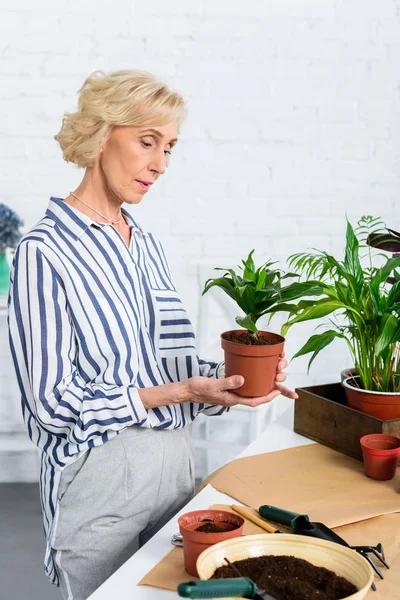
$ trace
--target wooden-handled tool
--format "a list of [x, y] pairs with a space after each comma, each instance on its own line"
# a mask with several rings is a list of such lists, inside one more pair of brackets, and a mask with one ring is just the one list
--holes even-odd
[[281, 531], [274, 526], [267, 522], [263, 519], [255, 515], [251, 512], [245, 507], [238, 505], [231, 505], [232, 510], [240, 514], [257, 525], [270, 533], [281, 533]]

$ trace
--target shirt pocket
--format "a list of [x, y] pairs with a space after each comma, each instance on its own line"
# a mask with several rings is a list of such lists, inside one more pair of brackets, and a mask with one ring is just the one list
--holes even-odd
[[156, 289], [152, 289], [154, 304], [156, 310], [155, 335], [155, 341], [158, 354], [162, 357], [171, 358], [179, 356], [196, 354], [195, 341], [195, 334], [188, 314], [178, 294], [175, 290], [168, 289], [164, 290]]

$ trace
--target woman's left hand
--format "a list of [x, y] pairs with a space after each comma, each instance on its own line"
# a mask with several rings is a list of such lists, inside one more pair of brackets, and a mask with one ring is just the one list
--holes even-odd
[[285, 352], [280, 353], [280, 360], [278, 364], [277, 372], [275, 380], [275, 390], [271, 393], [277, 396], [280, 394], [294, 400], [298, 399], [298, 394], [281, 384], [287, 379], [287, 375], [282, 371], [288, 366], [288, 362], [285, 357]]

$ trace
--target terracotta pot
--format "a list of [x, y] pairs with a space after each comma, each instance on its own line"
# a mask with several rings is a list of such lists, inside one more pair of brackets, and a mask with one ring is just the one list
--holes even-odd
[[395, 476], [400, 454], [400, 438], [387, 434], [371, 434], [363, 436], [359, 441], [362, 447], [364, 464], [364, 470], [366, 475], [376, 480], [390, 480]]
[[285, 339], [280, 335], [264, 331], [258, 332], [262, 336], [275, 339], [277, 343], [266, 345], [249, 345], [232, 342], [222, 336], [233, 333], [241, 335], [244, 331], [243, 329], [224, 332], [221, 336], [221, 345], [225, 353], [225, 376], [238, 375], [242, 375], [245, 379], [245, 383], [234, 391], [241, 396], [252, 397], [264, 396], [271, 392], [275, 386], [275, 379], [280, 355], [283, 351]]
[[[243, 531], [244, 519], [238, 515], [227, 511], [209, 509], [189, 512], [179, 517], [178, 521], [180, 532], [183, 538], [184, 560], [185, 570], [193, 576], [198, 577], [196, 566], [196, 562], [199, 555], [207, 548], [219, 542], [229, 539], [241, 536]], [[216, 533], [207, 533], [195, 531], [205, 521], [212, 521], [220, 527], [226, 529], [224, 532]]]
[[354, 379], [359, 382], [360, 380], [358, 376], [346, 378], [342, 383], [345, 389], [348, 406], [359, 411], [376, 417], [382, 420], [400, 419], [400, 393], [380, 392], [370, 391], [358, 388], [354, 386]]

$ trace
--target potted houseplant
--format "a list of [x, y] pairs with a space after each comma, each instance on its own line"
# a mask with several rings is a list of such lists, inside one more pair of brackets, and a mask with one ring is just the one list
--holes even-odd
[[[222, 277], [207, 279], [202, 296], [213, 286], [218, 286], [234, 300], [245, 315], [236, 317], [237, 324], [244, 329], [227, 331], [221, 334], [221, 344], [225, 354], [225, 375], [242, 375], [246, 381], [236, 392], [243, 396], [265, 396], [274, 388], [275, 378], [280, 355], [283, 350], [285, 340], [281, 335], [258, 329], [256, 323], [264, 315], [287, 310], [288, 302], [306, 295], [316, 295], [323, 291], [311, 284], [295, 282], [285, 286], [282, 280], [299, 275], [291, 273], [283, 274], [281, 270], [273, 268], [274, 262], [268, 261], [257, 268], [252, 257], [254, 248], [238, 268], [243, 272], [239, 274], [232, 269], [218, 267], [214, 269], [225, 271]], [[305, 299], [301, 304], [308, 304]]]
[[[391, 251], [393, 258], [400, 257], [400, 233], [394, 230], [387, 228], [387, 230], [383, 232], [370, 233], [367, 239], [367, 244], [374, 248], [382, 249], [390, 253]], [[355, 367], [344, 369], [341, 373], [341, 379], [342, 383], [348, 376], [357, 375], [357, 371]], [[396, 277], [388, 277], [387, 283], [392, 284], [396, 283]]]
[[[326, 252], [318, 251], [293, 255], [288, 259], [288, 263], [295, 272], [306, 277], [306, 283], [319, 284], [323, 290], [322, 296], [316, 300], [312, 306], [292, 306], [292, 312], [289, 319], [282, 328], [282, 336], [296, 323], [329, 316], [329, 326], [326, 330], [311, 337], [294, 357], [311, 354], [308, 369], [318, 354], [336, 338], [344, 339], [350, 349], [357, 375], [352, 375], [343, 381], [349, 406], [383, 420], [400, 418], [400, 273], [400, 257], [390, 257], [381, 254], [373, 256], [371, 247], [367, 242], [387, 234], [380, 220], [366, 215], [359, 220], [356, 232], [348, 221], [344, 259], [338, 259]], [[393, 279], [392, 284], [388, 283], [389, 276]], [[361, 255], [366, 247], [366, 256]]]
[[20, 228], [23, 224], [23, 222], [17, 214], [4, 204], [0, 204], [0, 294], [5, 294], [8, 292], [10, 276], [10, 270], [6, 252], [7, 248], [15, 248], [21, 237]]
[[[374, 248], [382, 249], [388, 252], [391, 252], [393, 257], [400, 257], [400, 233], [394, 230], [388, 228], [383, 232], [370, 233], [367, 238], [367, 244]], [[343, 382], [347, 377], [358, 374], [356, 368], [348, 368], [341, 371], [341, 381]], [[392, 284], [396, 283], [396, 277], [388, 277], [387, 283]]]

